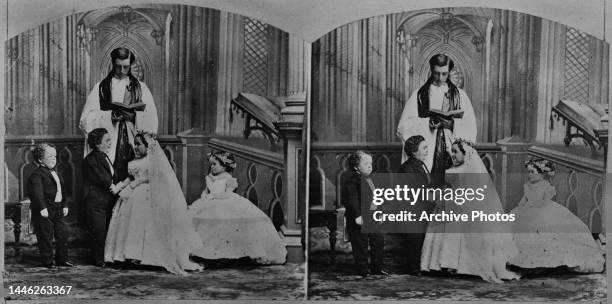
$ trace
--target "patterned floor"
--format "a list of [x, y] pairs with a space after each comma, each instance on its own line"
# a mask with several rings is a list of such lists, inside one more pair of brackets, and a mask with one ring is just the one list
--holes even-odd
[[392, 274], [386, 277], [372, 276], [365, 279], [354, 274], [352, 270], [353, 262], [352, 255], [340, 252], [334, 254], [329, 251], [321, 251], [310, 254], [309, 262], [309, 277], [308, 300], [399, 300], [405, 299], [418, 300], [448, 300], [463, 301], [467, 300], [494, 301], [606, 301], [606, 274], [575, 275], [565, 271], [559, 271], [537, 276], [525, 277], [518, 281], [506, 282], [502, 284], [493, 284], [482, 281], [479, 277], [465, 276], [456, 276], [445, 274], [428, 274], [418, 277], [402, 274], [397, 271], [400, 267], [394, 252], [386, 251], [385, 268]]
[[254, 265], [245, 261], [234, 262], [218, 265], [212, 268], [183, 277], [171, 274], [160, 268], [99, 268], [87, 265], [87, 250], [78, 248], [71, 251], [71, 259], [79, 266], [72, 268], [45, 269], [39, 266], [36, 248], [32, 246], [23, 247], [16, 256], [14, 247], [6, 246], [6, 269], [8, 273], [4, 281], [5, 290], [9, 291], [9, 286], [29, 286], [68, 285], [72, 286], [70, 295], [58, 296], [28, 295], [7, 295], [7, 300], [20, 300], [31, 299], [48, 300], [55, 299], [64, 301], [78, 299], [157, 299], [161, 300], [184, 299], [211, 299], [230, 300], [234, 299], [299, 300], [304, 299], [304, 265], [294, 264], [267, 266]]

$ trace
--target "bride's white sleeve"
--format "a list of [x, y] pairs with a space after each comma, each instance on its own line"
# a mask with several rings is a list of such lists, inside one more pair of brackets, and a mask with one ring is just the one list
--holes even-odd
[[112, 132], [113, 128], [113, 124], [111, 118], [112, 111], [104, 111], [100, 109], [99, 92], [99, 83], [97, 83], [92, 90], [88, 96], [81, 115], [79, 122], [79, 126], [82, 131], [86, 134], [97, 128], [104, 128], [108, 130], [106, 131]]
[[144, 82], [140, 82], [142, 95], [142, 100], [146, 105], [144, 111], [136, 111], [136, 118], [135, 123], [137, 131], [142, 131], [153, 134], [157, 134], [158, 130], [158, 121], [157, 112], [154, 100], [152, 94], [147, 86]]
[[461, 138], [470, 142], [475, 143], [477, 136], [477, 125], [474, 110], [470, 100], [465, 91], [460, 89], [460, 108], [464, 111], [463, 118], [455, 118], [454, 121], [453, 133], [456, 138]]
[[129, 183], [130, 187], [135, 188], [139, 185], [144, 183], [148, 183], [149, 181], [148, 175], [140, 174], [132, 181]]

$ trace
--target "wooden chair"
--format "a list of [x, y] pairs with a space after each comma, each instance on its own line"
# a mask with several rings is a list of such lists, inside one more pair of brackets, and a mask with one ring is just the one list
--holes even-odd
[[335, 188], [332, 183], [327, 180], [322, 172], [314, 171], [316, 172], [311, 171], [310, 184], [311, 186], [309, 190], [310, 201], [309, 218], [309, 228], [322, 227], [327, 227], [329, 230], [329, 239], [331, 252], [334, 252], [336, 243], [337, 219], [338, 214], [337, 207], [337, 202], [331, 198], [335, 197]]

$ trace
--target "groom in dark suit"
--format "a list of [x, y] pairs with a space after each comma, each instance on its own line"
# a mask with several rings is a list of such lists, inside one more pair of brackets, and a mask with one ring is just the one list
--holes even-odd
[[[404, 146], [404, 151], [409, 157], [399, 168], [398, 173], [408, 173], [402, 176], [404, 180], [401, 182], [411, 188], [431, 187], [432, 181], [429, 171], [424, 163], [428, 150], [424, 137], [420, 135], [415, 135], [407, 139]], [[421, 252], [427, 226], [427, 222], [417, 222], [412, 228], [414, 232], [405, 234], [405, 242], [407, 258], [406, 271], [410, 275], [420, 276], [420, 270]], [[433, 206], [432, 202], [420, 201], [411, 208], [412, 212], [417, 214], [418, 219], [422, 211], [431, 212]]]
[[111, 187], [116, 181], [116, 176], [111, 161], [106, 153], [110, 148], [112, 143], [111, 138], [106, 129], [102, 128], [92, 130], [88, 135], [87, 142], [92, 151], [86, 157], [83, 163], [84, 191], [84, 200], [88, 218], [89, 228], [92, 238], [92, 252], [94, 265], [101, 267], [105, 267], [104, 258], [104, 251], [106, 236], [113, 208], [117, 199], [116, 195], [111, 192]]

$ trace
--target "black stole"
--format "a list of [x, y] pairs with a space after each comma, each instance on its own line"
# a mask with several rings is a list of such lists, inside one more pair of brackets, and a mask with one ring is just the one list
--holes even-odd
[[[442, 123], [436, 132], [436, 138], [434, 151], [432, 168], [430, 174], [433, 187], [439, 187], [445, 184], [445, 179], [444, 177], [446, 169], [453, 165], [451, 157], [447, 151], [446, 141], [443, 129], [453, 129], [453, 124], [454, 122], [452, 118], [446, 119], [436, 116], [435, 121]], [[430, 105], [429, 98], [426, 100], [420, 100], [420, 97], [417, 103], [419, 117], [423, 118], [428, 117], [432, 117], [430, 110]], [[449, 100], [447, 109], [444, 109], [444, 101], [442, 110], [447, 111], [460, 109], [459, 96], [455, 96], [457, 100]], [[445, 98], [449, 99], [451, 87], [449, 85], [448, 90], [445, 94]], [[427, 89], [429, 93], [429, 86]]]
[[[118, 122], [118, 135], [116, 147], [115, 158], [113, 165], [117, 179], [121, 181], [128, 177], [128, 163], [136, 157], [130, 144], [128, 130], [126, 123], [128, 121], [135, 123], [135, 111], [132, 110], [127, 113], [122, 109], [112, 106], [111, 86], [113, 77], [110, 75], [101, 81], [99, 88], [99, 95], [100, 109], [104, 111], [110, 110], [113, 111], [113, 115], [122, 117]], [[129, 104], [142, 102], [142, 95], [141, 88], [136, 78], [129, 74], [130, 83], [126, 92], [128, 95]], [[123, 96], [124, 103], [126, 98]]]

